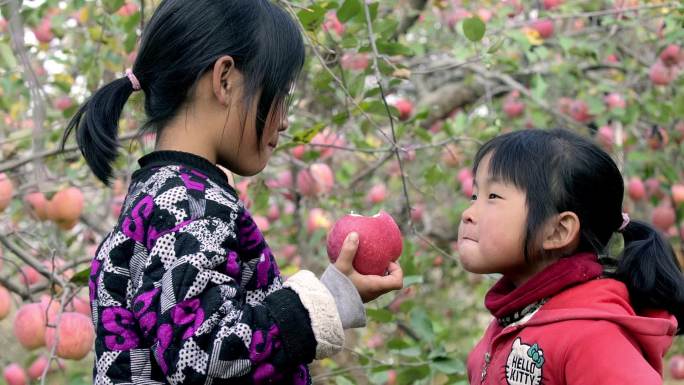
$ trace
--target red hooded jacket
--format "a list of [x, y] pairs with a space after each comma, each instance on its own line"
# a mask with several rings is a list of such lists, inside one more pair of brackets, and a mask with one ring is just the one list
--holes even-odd
[[467, 363], [470, 384], [533, 385], [559, 385], [563, 384], [640, 385], [662, 384], [663, 357], [670, 346], [677, 329], [677, 322], [673, 316], [664, 311], [652, 311], [637, 315], [631, 306], [627, 288], [621, 281], [602, 277], [597, 273], [595, 256], [582, 255], [554, 264], [517, 289], [500, 280], [487, 295], [487, 305], [497, 317], [502, 316], [496, 312], [512, 302], [511, 295], [521, 290], [525, 292], [542, 292], [554, 284], [559, 291], [549, 296], [538, 293], [530, 298], [546, 300], [540, 308], [518, 321], [504, 327], [495, 319], [487, 329], [484, 336], [469, 355]]

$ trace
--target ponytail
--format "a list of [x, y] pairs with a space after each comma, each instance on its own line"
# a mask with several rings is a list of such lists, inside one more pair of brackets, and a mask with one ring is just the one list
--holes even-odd
[[624, 249], [615, 272], [615, 277], [626, 284], [628, 288], [632, 304], [637, 311], [645, 309], [664, 309], [676, 317], [679, 325], [677, 334], [682, 334], [684, 330], [684, 275], [671, 246], [657, 231], [649, 225], [638, 221], [630, 221], [622, 231], [625, 245]]
[[83, 104], [69, 122], [62, 138], [61, 149], [64, 149], [66, 142], [72, 131], [76, 131], [77, 144], [87, 163], [97, 178], [108, 185], [112, 174], [112, 165], [118, 154], [118, 126], [120, 117], [125, 104], [134, 90], [133, 85], [128, 78], [122, 77], [102, 87]]

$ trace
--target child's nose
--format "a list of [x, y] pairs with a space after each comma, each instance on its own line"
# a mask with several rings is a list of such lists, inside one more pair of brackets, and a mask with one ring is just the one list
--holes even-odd
[[464, 223], [475, 223], [475, 218], [474, 213], [475, 213], [473, 205], [472, 205], [468, 207], [463, 211], [461, 221]]

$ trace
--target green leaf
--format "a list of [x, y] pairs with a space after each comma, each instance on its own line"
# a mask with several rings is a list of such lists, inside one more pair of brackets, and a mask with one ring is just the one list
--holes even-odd
[[532, 93], [535, 98], [542, 100], [544, 99], [546, 91], [548, 87], [548, 86], [544, 80], [544, 78], [538, 74], [537, 73], [533, 79], [533, 86]]
[[376, 45], [379, 53], [393, 56], [395, 55], [412, 56], [413, 52], [411, 48], [400, 43], [395, 42], [381, 41], [377, 40]]
[[410, 286], [414, 284], [418, 284], [423, 283], [424, 279], [423, 280], [423, 276], [417, 275], [413, 275], [411, 276], [405, 276], [404, 279], [404, 287], [406, 287]]
[[397, 380], [400, 385], [416, 384], [418, 379], [420, 380], [430, 375], [430, 369], [428, 365], [422, 365], [420, 366], [407, 368], [400, 371], [397, 377]]
[[422, 309], [416, 309], [411, 315], [411, 325], [414, 331], [422, 338], [428, 341], [432, 341], [434, 338], [434, 331], [432, 322], [426, 312]]
[[337, 16], [340, 22], [346, 22], [349, 20], [362, 10], [362, 4], [360, 0], [345, 0], [345, 1], [337, 12]]
[[353, 382], [346, 378], [346, 377], [339, 376], [337, 377], [336, 378], [336, 384], [339, 385], [354, 385], [354, 382]]
[[320, 26], [323, 21], [325, 17], [326, 9], [314, 4], [302, 10], [298, 13], [298, 17], [300, 21], [306, 30], [312, 31], [316, 29]]
[[430, 185], [434, 185], [444, 180], [445, 176], [444, 172], [443, 172], [438, 164], [434, 164], [426, 170], [424, 174], [426, 182]]
[[17, 63], [13, 53], [9, 45], [8, 45], [4, 43], [0, 43], [0, 56], [5, 63], [9, 68], [15, 68], [17, 67]]
[[124, 4], [125, 0], [108, 0], [103, 2], [103, 4], [108, 13], [113, 13], [119, 10]]
[[434, 360], [431, 364], [433, 368], [443, 373], [448, 374], [465, 374], [465, 367], [464, 363], [460, 360], [455, 359], [451, 358], [441, 357]]
[[376, 309], [368, 308], [366, 311], [368, 318], [372, 319], [378, 322], [383, 323], [389, 322], [395, 317], [389, 310], [383, 309]]
[[490, 54], [494, 53], [500, 49], [503, 45], [506, 40], [507, 39], [503, 38], [499, 40], [491, 46], [489, 48], [486, 52]]
[[473, 16], [464, 20], [462, 25], [463, 31], [465, 35], [469, 40], [473, 42], [477, 42], [481, 40], [484, 35], [486, 30], [486, 26], [484, 22], [477, 16]]
[[310, 142], [316, 134], [322, 130], [326, 125], [325, 123], [319, 123], [309, 129], [300, 131], [294, 133], [293, 140], [294, 142], [302, 144], [306, 144]]
[[684, 116], [684, 93], [680, 94], [676, 97], [672, 106], [674, 114], [678, 116]]
[[90, 268], [87, 268], [83, 270], [76, 273], [71, 277], [70, 282], [75, 284], [78, 285], [84, 285], [88, 284], [88, 282], [90, 274]]

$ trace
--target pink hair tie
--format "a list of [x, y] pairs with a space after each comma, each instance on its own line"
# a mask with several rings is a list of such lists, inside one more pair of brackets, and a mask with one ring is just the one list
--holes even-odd
[[622, 224], [618, 230], [620, 232], [622, 232], [630, 222], [630, 218], [628, 214], [623, 212], [622, 215], [623, 220]]
[[141, 89], [141, 86], [139, 81], [135, 75], [133, 74], [132, 69], [128, 68], [127, 70], [126, 68], [126, 75], [132, 84], [134, 91], [137, 91]]

